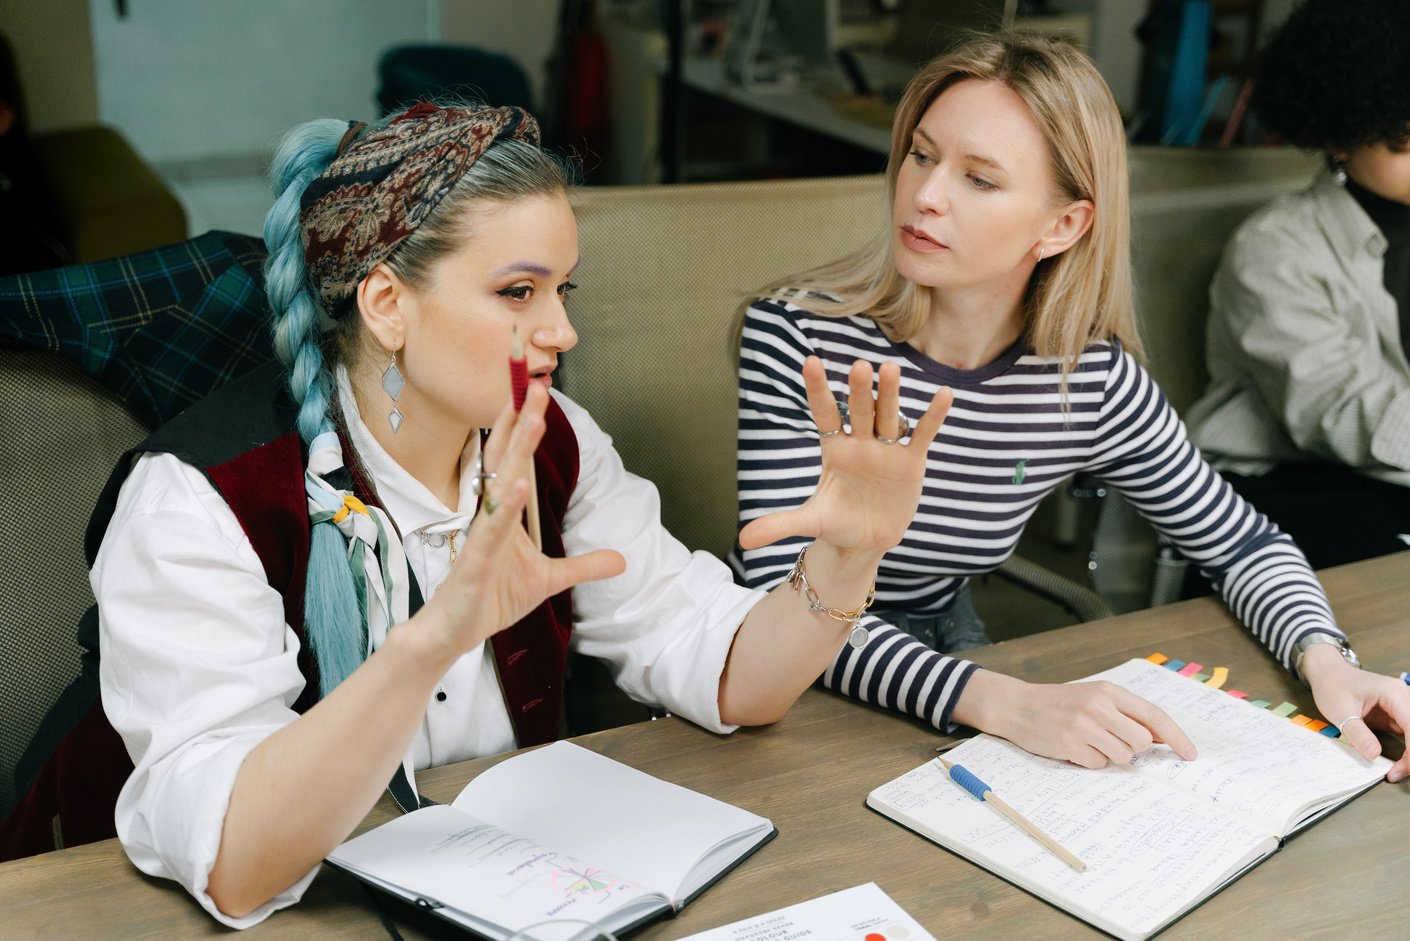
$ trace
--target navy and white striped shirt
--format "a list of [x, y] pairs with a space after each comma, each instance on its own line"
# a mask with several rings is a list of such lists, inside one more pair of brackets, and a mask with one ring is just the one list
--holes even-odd
[[[869, 317], [828, 318], [782, 302], [759, 300], [746, 313], [741, 347], [738, 458], [741, 525], [770, 511], [798, 506], [816, 489], [820, 464], [820, 442], [807, 403], [801, 366], [808, 354], [821, 357], [834, 397], [845, 402], [848, 370], [857, 358], [877, 366], [890, 360], [901, 368], [901, 409], [914, 426], [939, 387], [951, 387], [955, 403], [930, 449], [920, 506], [902, 542], [885, 556], [878, 571], [875, 607], [931, 613], [947, 609], [968, 577], [994, 570], [1010, 555], [1038, 502], [1075, 471], [1094, 472], [1119, 492], [1208, 576], [1238, 618], [1288, 667], [1297, 638], [1313, 630], [1338, 632], [1323, 589], [1293, 541], [1239, 497], [1188, 442], [1184, 427], [1149, 374], [1116, 341], [1091, 344], [1068, 377], [1067, 410], [1062, 407], [1059, 360], [1032, 355], [1021, 340], [991, 364], [968, 372], [937, 363], [905, 343], [892, 343]], [[846, 645], [824, 676], [825, 685], [855, 698], [904, 711], [949, 731], [951, 712], [976, 664], [936, 652], [887, 623], [865, 616], [871, 639], [859, 650]], [[785, 579], [805, 539], [798, 538], [742, 553], [743, 576], [750, 587], [768, 588]]]

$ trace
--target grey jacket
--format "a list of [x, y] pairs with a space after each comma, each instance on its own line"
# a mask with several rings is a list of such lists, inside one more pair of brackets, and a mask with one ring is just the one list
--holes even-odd
[[1187, 415], [1192, 439], [1218, 468], [1256, 476], [1285, 461], [1318, 459], [1343, 463], [1378, 478], [1410, 486], [1410, 365], [1401, 344], [1396, 302], [1382, 285], [1386, 238], [1351, 196], [1325, 172], [1307, 190], [1278, 199], [1249, 218], [1232, 237], [1211, 286], [1211, 311], [1206, 335], [1210, 386]]

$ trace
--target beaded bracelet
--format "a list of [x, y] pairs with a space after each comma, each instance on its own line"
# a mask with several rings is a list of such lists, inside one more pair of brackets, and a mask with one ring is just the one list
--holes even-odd
[[875, 600], [876, 594], [875, 575], [866, 600], [855, 610], [850, 612], [822, 604], [817, 593], [808, 581], [804, 567], [804, 561], [807, 551], [814, 544], [810, 543], [802, 547], [787, 580], [794, 590], [803, 592], [808, 602], [810, 610], [821, 613], [832, 619], [853, 625], [848, 637], [848, 643], [855, 648], [862, 648], [869, 640], [869, 632], [866, 628], [855, 623], [867, 610]]

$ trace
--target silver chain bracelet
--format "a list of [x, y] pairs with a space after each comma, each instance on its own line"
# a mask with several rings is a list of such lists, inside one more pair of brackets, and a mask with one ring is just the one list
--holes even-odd
[[876, 587], [874, 578], [866, 600], [854, 611], [847, 611], [822, 604], [817, 593], [808, 580], [804, 566], [805, 557], [808, 550], [813, 544], [809, 543], [801, 549], [787, 580], [794, 590], [803, 592], [811, 610], [825, 615], [829, 618], [853, 625], [848, 637], [848, 643], [855, 648], [862, 648], [869, 640], [869, 630], [855, 623], [863, 615], [874, 601], [876, 596]]

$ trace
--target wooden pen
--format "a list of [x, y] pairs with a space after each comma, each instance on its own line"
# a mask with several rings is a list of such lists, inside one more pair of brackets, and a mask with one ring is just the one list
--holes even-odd
[[989, 786], [961, 765], [938, 758], [934, 758], [954, 781], [975, 797], [989, 805], [1059, 858], [1078, 872], [1086, 871], [1086, 864], [995, 794]]

